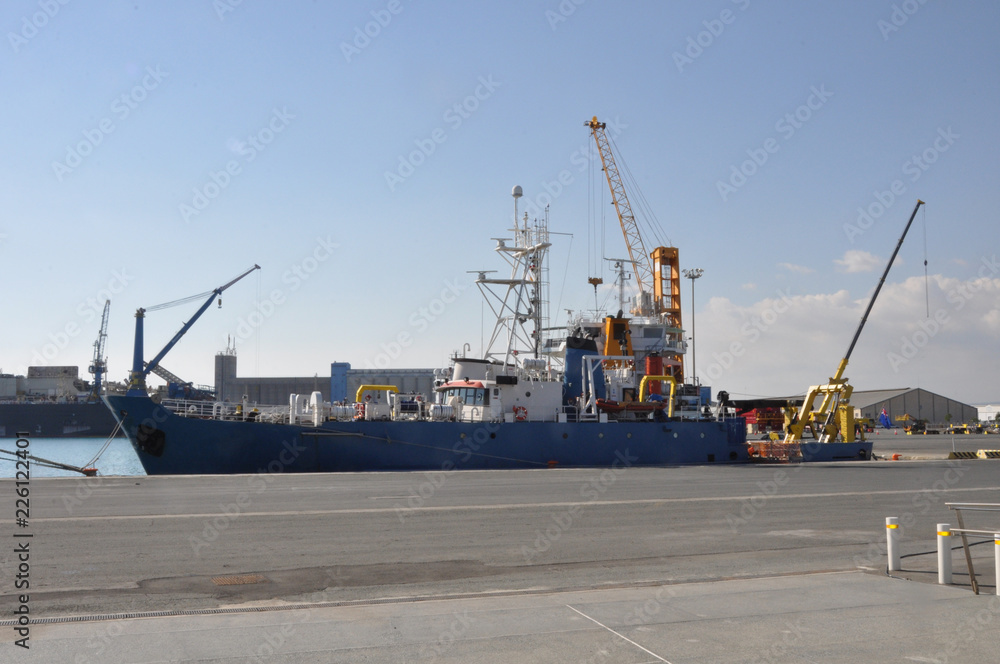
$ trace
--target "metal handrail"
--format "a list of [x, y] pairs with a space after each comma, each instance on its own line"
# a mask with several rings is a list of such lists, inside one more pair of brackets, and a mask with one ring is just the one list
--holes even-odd
[[[1000, 528], [989, 531], [966, 529], [962, 515], [962, 510], [988, 512], [1000, 512], [1000, 504], [996, 503], [944, 503], [949, 509], [955, 511], [958, 520], [959, 528], [952, 529], [953, 532], [958, 532], [961, 536], [972, 588], [975, 594], [979, 595], [979, 587], [975, 574], [967, 537], [967, 534], [982, 534], [991, 537], [1000, 532]], [[1000, 583], [999, 578], [996, 583]]]
[[961, 509], [971, 511], [991, 511], [1000, 512], [1000, 504], [994, 503], [944, 503], [951, 509]]

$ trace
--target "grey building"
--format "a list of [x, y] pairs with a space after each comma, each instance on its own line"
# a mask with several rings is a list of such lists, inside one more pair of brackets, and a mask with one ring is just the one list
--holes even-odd
[[880, 414], [884, 408], [894, 426], [901, 424], [896, 418], [907, 414], [915, 419], [926, 419], [930, 424], [968, 423], [978, 418], [978, 409], [973, 406], [948, 398], [920, 388], [900, 388], [885, 390], [857, 390], [852, 393], [851, 402], [859, 417], [868, 417], [878, 420]]
[[215, 382], [216, 398], [222, 401], [238, 402], [246, 395], [250, 403], [283, 405], [288, 403], [290, 394], [309, 394], [314, 391], [321, 391], [324, 401], [353, 401], [358, 388], [363, 384], [395, 385], [402, 393], [420, 393], [429, 398], [433, 391], [434, 371], [430, 369], [351, 369], [350, 364], [337, 362], [331, 364], [331, 373], [325, 376], [316, 375], [309, 377], [237, 377], [237, 356], [232, 353], [220, 352], [215, 358]]

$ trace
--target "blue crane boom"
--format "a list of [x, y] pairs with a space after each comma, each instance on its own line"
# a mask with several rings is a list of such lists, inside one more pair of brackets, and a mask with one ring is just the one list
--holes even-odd
[[[145, 377], [154, 369], [163, 358], [179, 341], [208, 308], [217, 296], [255, 270], [260, 269], [259, 265], [255, 265], [227, 283], [210, 292], [207, 299], [197, 311], [182, 327], [159, 353], [146, 364], [143, 360], [143, 323], [147, 309], [139, 308], [135, 314], [136, 320], [134, 349], [132, 369], [130, 373], [127, 396], [146, 395]], [[151, 311], [164, 308], [189, 301], [199, 295], [150, 308]]]

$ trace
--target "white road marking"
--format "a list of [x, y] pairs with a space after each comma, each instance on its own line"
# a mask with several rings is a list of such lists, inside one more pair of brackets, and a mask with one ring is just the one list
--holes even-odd
[[654, 657], [659, 661], [668, 664], [672, 664], [667, 660], [665, 659], [614, 630], [601, 623], [595, 619], [587, 615], [575, 608], [567, 604], [566, 607], [615, 635], [645, 652]]
[[[735, 502], [759, 498], [759, 494], [742, 496], [720, 497], [639, 499], [627, 500], [521, 503], [486, 505], [464, 505], [409, 507], [355, 508], [320, 510], [298, 510], [239, 512], [239, 516], [276, 517], [348, 514], [394, 514], [403, 508], [407, 513], [424, 512], [514, 510], [519, 509], [589, 507], [635, 505], [663, 505], [683, 503], [716, 502]], [[118, 515], [110, 516], [33, 517], [32, 522], [68, 522], [150, 519], [214, 518], [224, 513], [220, 510], [210, 513]], [[768, 496], [768, 501], [836, 497], [887, 495], [902, 495], [922, 493], [936, 493], [930, 489], [905, 489], [897, 490], [789, 494]], [[945, 493], [958, 493], [1000, 491], [1000, 486], [972, 488], [950, 488]], [[14, 520], [0, 520], [1, 524], [13, 524]]]

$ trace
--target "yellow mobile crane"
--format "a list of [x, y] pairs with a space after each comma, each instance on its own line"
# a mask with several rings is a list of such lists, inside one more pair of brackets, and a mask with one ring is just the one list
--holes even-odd
[[[649, 254], [646, 249], [630, 204], [605, 130], [607, 123], [599, 122], [596, 116], [584, 123], [591, 131], [598, 148], [616, 212], [620, 222], [639, 292], [637, 306], [632, 309], [631, 313], [644, 316], [662, 316], [665, 322], [680, 335], [682, 329], [680, 287], [679, 253], [677, 247], [657, 247]], [[683, 383], [683, 368], [680, 356], [673, 355], [668, 357], [676, 366], [674, 376], [678, 383]], [[596, 288], [600, 281], [592, 278], [590, 282]], [[649, 291], [650, 283], [653, 290], [651, 302]]]
[[[841, 361], [834, 376], [830, 378], [828, 384], [811, 386], [798, 412], [786, 408], [786, 435], [782, 444], [782, 456], [789, 458], [800, 456], [799, 446], [805, 429], [809, 428], [815, 438], [821, 443], [831, 442], [839, 436], [845, 442], [850, 443], [855, 441], [854, 409], [849, 400], [853, 390], [844, 374], [850, 357], [897, 254], [920, 207], [924, 202], [919, 199], [889, 260], [845, 355]], [[814, 403], [822, 395], [822, 400], [819, 407], [814, 407]]]

